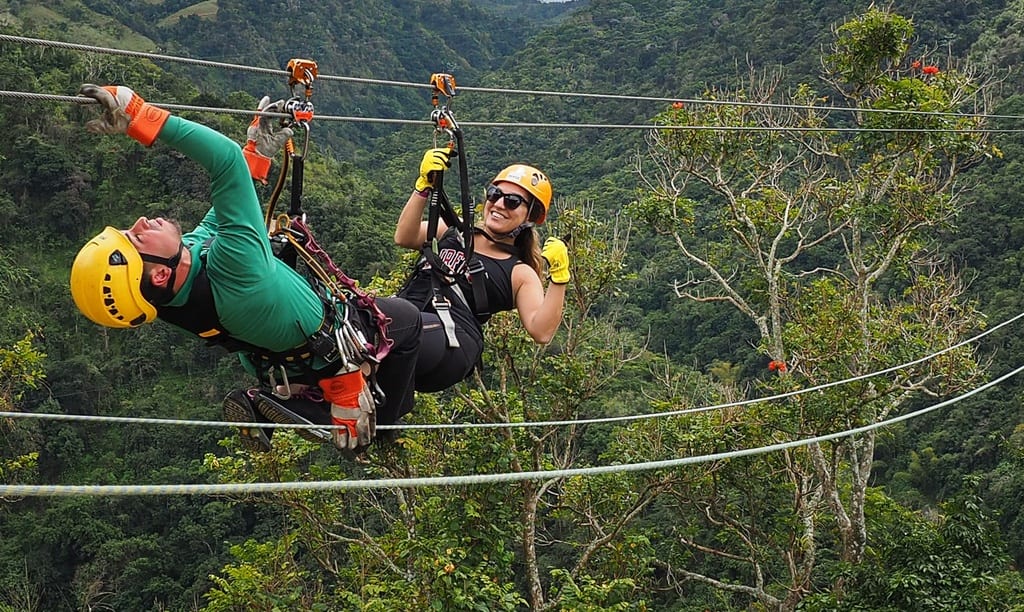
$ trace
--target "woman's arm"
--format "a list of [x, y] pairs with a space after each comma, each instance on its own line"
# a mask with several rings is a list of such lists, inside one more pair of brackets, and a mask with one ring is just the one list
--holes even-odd
[[544, 291], [540, 278], [534, 270], [526, 265], [518, 265], [513, 268], [512, 279], [515, 304], [525, 329], [537, 344], [546, 344], [551, 341], [561, 322], [567, 285], [563, 284], [549, 283], [547, 291]]
[[[402, 210], [395, 230], [394, 239], [396, 245], [415, 250], [419, 250], [426, 240], [427, 222], [423, 220], [423, 212], [427, 202], [427, 197], [420, 192], [414, 190]], [[447, 225], [439, 219], [437, 236], [441, 236], [447, 229]]]

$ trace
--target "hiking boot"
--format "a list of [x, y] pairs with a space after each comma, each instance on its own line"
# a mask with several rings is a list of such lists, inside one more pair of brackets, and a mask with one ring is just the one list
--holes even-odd
[[[265, 421], [265, 419], [258, 416], [254, 406], [253, 398], [256, 389], [237, 389], [228, 393], [223, 400], [223, 413], [225, 421], [251, 423]], [[268, 430], [257, 427], [239, 427], [239, 435], [243, 448], [251, 452], [266, 452], [271, 450], [271, 441], [272, 429]]]
[[[255, 407], [261, 414], [272, 422], [286, 424], [301, 424], [310, 426], [321, 425], [331, 425], [330, 406], [314, 388], [300, 393], [294, 394], [288, 399], [282, 399], [266, 391], [260, 392], [255, 399]], [[301, 437], [311, 442], [318, 443], [330, 443], [332, 439], [331, 431], [327, 429], [321, 429], [313, 427], [304, 427], [293, 430]]]

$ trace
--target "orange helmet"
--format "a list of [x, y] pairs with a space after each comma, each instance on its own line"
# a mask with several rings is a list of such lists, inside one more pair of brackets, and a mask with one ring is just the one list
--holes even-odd
[[70, 278], [71, 292], [78, 309], [92, 321], [103, 326], [115, 328], [128, 328], [154, 321], [157, 315], [156, 309], [142, 294], [143, 258], [123, 232], [109, 226], [84, 245], [74, 260]]
[[[491, 182], [496, 183], [502, 181], [517, 184], [534, 197], [541, 205], [540, 211], [536, 219], [531, 219], [537, 226], [544, 222], [552, 197], [552, 186], [547, 176], [537, 168], [522, 164], [513, 164], [500, 171]], [[531, 206], [531, 215], [535, 214]]]

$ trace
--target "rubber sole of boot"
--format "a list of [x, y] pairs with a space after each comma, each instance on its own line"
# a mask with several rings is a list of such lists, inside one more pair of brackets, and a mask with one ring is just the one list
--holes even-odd
[[[226, 421], [251, 423], [258, 421], [254, 408], [246, 396], [238, 397], [241, 393], [232, 392], [227, 395], [223, 402], [223, 411]], [[239, 427], [239, 436], [243, 447], [250, 452], [267, 452], [271, 450], [271, 444], [269, 436], [259, 427]]]
[[[259, 395], [256, 399], [256, 408], [267, 418], [276, 423], [287, 424], [301, 424], [313, 426], [318, 424], [302, 416], [275, 400]], [[294, 430], [299, 436], [308, 441], [315, 443], [331, 443], [331, 431], [311, 427], [307, 428], [303, 427]]]

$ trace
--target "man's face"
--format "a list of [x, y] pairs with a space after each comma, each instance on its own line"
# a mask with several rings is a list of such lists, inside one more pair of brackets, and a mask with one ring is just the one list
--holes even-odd
[[146, 217], [140, 217], [125, 233], [131, 243], [137, 248], [140, 253], [162, 257], [172, 257], [177, 253], [182, 236], [180, 226], [176, 221], [160, 218], [150, 219]]

